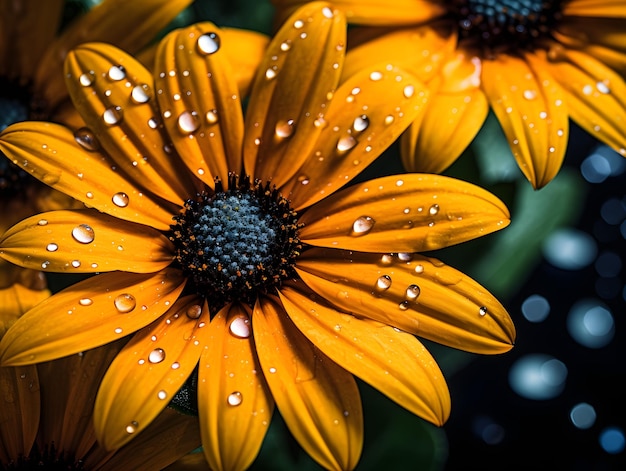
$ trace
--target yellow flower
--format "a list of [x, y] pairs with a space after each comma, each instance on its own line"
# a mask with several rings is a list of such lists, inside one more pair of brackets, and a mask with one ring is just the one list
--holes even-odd
[[197, 418], [167, 409], [140, 435], [129, 444], [116, 451], [107, 450], [97, 444], [93, 428], [92, 412], [99, 383], [111, 361], [124, 345], [122, 340], [90, 351], [37, 365], [13, 367], [0, 367], [0, 387], [2, 391], [3, 403], [0, 411], [0, 469], [84, 469], [115, 470], [124, 469], [147, 470], [161, 469], [181, 458], [200, 445]]
[[82, 45], [68, 55], [65, 69], [69, 91], [88, 128], [75, 132], [57, 124], [32, 122], [13, 125], [0, 135], [0, 149], [39, 178], [85, 203], [91, 209], [47, 212], [24, 220], [8, 230], [0, 240], [0, 256], [13, 263], [48, 271], [97, 274], [50, 297], [19, 319], [0, 342], [2, 365], [22, 365], [72, 354], [134, 334], [105, 375], [96, 400], [94, 418], [96, 432], [104, 447], [117, 449], [148, 425], [197, 367], [199, 420], [204, 453], [212, 469], [245, 469], [257, 455], [276, 405], [293, 435], [314, 459], [327, 468], [352, 469], [359, 459], [363, 437], [361, 402], [353, 373], [422, 418], [439, 425], [447, 419], [450, 407], [449, 390], [435, 361], [415, 335], [475, 353], [498, 353], [510, 350], [516, 332], [504, 307], [478, 283], [439, 261], [416, 253], [456, 244], [504, 228], [510, 221], [505, 205], [488, 191], [462, 181], [429, 174], [394, 175], [346, 186], [404, 131], [423, 109], [425, 88], [409, 74], [386, 62], [360, 71], [340, 83], [346, 39], [345, 17], [322, 2], [302, 7], [269, 44], [252, 88], [244, 119], [241, 98], [225, 49], [229, 36], [208, 22], [170, 33], [160, 44], [156, 54], [154, 76], [137, 61], [115, 47], [100, 43]]
[[[427, 83], [433, 94], [424, 116], [412, 124], [402, 139], [403, 162], [408, 170], [439, 173], [451, 165], [477, 134], [491, 108], [499, 120], [520, 169], [535, 188], [542, 188], [559, 172], [567, 147], [570, 118], [587, 131], [620, 153], [626, 155], [626, 86], [623, 77], [626, 72], [626, 8], [622, 0], [534, 0], [526, 2], [511, 0], [411, 0], [385, 1], [335, 0], [335, 5], [346, 12], [349, 20], [356, 24], [388, 28], [365, 28], [354, 35], [353, 67], [358, 68], [383, 58], [403, 65]], [[272, 0], [281, 14], [305, 2], [301, 0]]]

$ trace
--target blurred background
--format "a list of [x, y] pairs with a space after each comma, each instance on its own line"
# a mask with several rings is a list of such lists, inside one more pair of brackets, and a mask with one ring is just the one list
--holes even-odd
[[[535, 192], [519, 172], [496, 120], [490, 118], [467, 152], [445, 173], [486, 187], [506, 202], [512, 214], [512, 224], [504, 231], [433, 254], [476, 279], [496, 295], [507, 308], [517, 327], [517, 343], [511, 352], [497, 356], [476, 356], [428, 343], [448, 380], [452, 399], [452, 414], [443, 428], [436, 428], [407, 412], [365, 384], [360, 383], [365, 411], [366, 442], [358, 470], [499, 470], [508, 469], [611, 470], [626, 469], [626, 387], [623, 382], [626, 371], [626, 302], [624, 239], [626, 235], [626, 160], [572, 125], [568, 155], [559, 176], [543, 189]], [[175, 21], [173, 27], [207, 19], [220, 26], [240, 27], [271, 34], [273, 10], [268, 0], [198, 0]], [[295, 443], [277, 413], [253, 470], [312, 470], [319, 469]], [[397, 145], [393, 147], [368, 169], [364, 178], [402, 172]], [[68, 1], [68, 18], [93, 4], [93, 0]]]

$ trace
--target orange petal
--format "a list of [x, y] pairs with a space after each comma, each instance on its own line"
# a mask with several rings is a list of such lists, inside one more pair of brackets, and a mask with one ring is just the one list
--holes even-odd
[[626, 156], [626, 82], [615, 72], [598, 60], [582, 52], [571, 50], [563, 50], [552, 60], [544, 59], [545, 66], [563, 88], [565, 93], [565, 100], [572, 119], [589, 133], [605, 143], [621, 154]]
[[411, 412], [437, 425], [441, 425], [447, 420], [450, 410], [450, 396], [444, 377], [435, 360], [421, 343], [413, 336], [386, 325], [366, 319], [360, 319], [348, 314], [343, 314], [331, 307], [304, 286], [294, 285], [283, 286], [279, 294], [289, 317], [303, 334], [326, 355], [341, 366], [368, 383]]
[[59, 210], [36, 215], [23, 220], [8, 230], [0, 239], [0, 254], [4, 259], [24, 267], [59, 272], [89, 273], [118, 270], [140, 273], [152, 273], [168, 266], [173, 261], [173, 251], [171, 243], [164, 235], [150, 227], [125, 221], [91, 210]]
[[358, 388], [352, 375], [336, 364], [308, 341], [290, 321], [277, 298], [262, 298], [256, 304], [252, 319], [254, 339], [262, 369], [277, 406], [290, 431], [307, 453], [324, 468], [349, 470], [355, 468], [361, 452], [363, 437], [363, 422], [361, 404]]
[[321, 130], [314, 124], [319, 115], [323, 113], [339, 81], [346, 42], [346, 24], [343, 15], [335, 13], [325, 2], [315, 2], [300, 8], [273, 38], [261, 63], [252, 89], [250, 101], [246, 114], [244, 153], [245, 170], [248, 175], [266, 180], [272, 179], [273, 184], [280, 186], [289, 176], [290, 167], [298, 165], [298, 161], [312, 149]]
[[523, 59], [503, 54], [492, 60], [483, 60], [482, 84], [490, 104], [498, 119], [508, 140], [515, 158], [522, 172], [536, 189], [543, 187], [553, 179], [560, 169], [567, 145], [568, 129], [568, 111], [563, 90], [546, 69], [545, 62], [528, 52]]
[[270, 40], [266, 35], [255, 31], [232, 28], [222, 28], [220, 35], [223, 39], [222, 45], [231, 65], [231, 71], [240, 91], [241, 96], [247, 96], [250, 90], [251, 85], [259, 65], [264, 55]]
[[351, 186], [338, 192], [308, 209], [298, 220], [305, 226], [300, 229], [300, 239], [309, 245], [373, 252], [391, 251], [396, 252], [412, 252], [438, 249], [476, 238], [506, 227], [509, 223], [509, 213], [505, 205], [496, 197], [483, 188], [454, 178], [428, 174], [404, 174], [395, 176], [384, 177]]
[[35, 177], [54, 188], [88, 205], [113, 216], [164, 230], [172, 223], [172, 215], [178, 213], [178, 208], [158, 198], [134, 184], [124, 175], [114, 170], [115, 164], [107, 155], [90, 146], [97, 142], [91, 132], [84, 128], [74, 132], [58, 124], [38, 122], [22, 122], [10, 126], [0, 136], [0, 150], [16, 164]]
[[127, 443], [146, 428], [167, 405], [196, 367], [203, 347], [208, 343], [208, 330], [209, 314], [207, 304], [194, 295], [178, 299], [164, 316], [137, 332], [123, 349], [115, 358], [103, 379], [94, 405], [94, 425], [99, 443], [107, 449], [114, 450]]
[[157, 96], [164, 125], [182, 159], [192, 173], [212, 187], [216, 176], [227, 183], [229, 171], [241, 172], [241, 149], [243, 138], [243, 118], [238, 86], [234, 79], [228, 55], [221, 46], [222, 41], [221, 30], [211, 23], [199, 23], [184, 29], [175, 30], [161, 42], [157, 51], [155, 69], [155, 87], [159, 92]]
[[65, 64], [66, 82], [71, 98], [89, 128], [97, 138], [102, 147], [125, 173], [140, 186], [180, 206], [190, 195], [194, 195], [197, 183], [181, 165], [163, 128], [155, 97], [152, 75], [142, 64], [126, 53], [110, 45], [101, 43], [90, 43], [82, 45], [68, 53]]
[[198, 377], [198, 405], [204, 454], [212, 470], [245, 470], [250, 466], [258, 454], [269, 426], [274, 408], [274, 403], [261, 372], [251, 334], [250, 317], [250, 310], [240, 305], [232, 305], [224, 308], [212, 319], [209, 328], [210, 337], [207, 343], [208, 349], [203, 352], [200, 362]]
[[9, 367], [0, 367], [0, 390], [2, 394], [3, 404], [0, 411], [0, 463], [15, 463], [20, 458], [29, 454], [38, 430], [40, 417], [40, 390], [37, 369], [33, 364], [29, 366]]
[[40, 286], [24, 285], [25, 280], [19, 279], [27, 277], [41, 280], [42, 273], [21, 268], [0, 260], [0, 276], [7, 275], [6, 271], [11, 271], [15, 273], [10, 278], [16, 277], [0, 289], [0, 339], [19, 317], [38, 303], [50, 296], [50, 292], [46, 287], [45, 282]]
[[436, 342], [465, 351], [487, 354], [501, 353], [510, 350], [515, 338], [515, 330], [512, 320], [501, 303], [483, 287], [469, 277], [437, 260], [412, 254], [400, 253], [395, 256], [390, 254], [364, 254], [325, 249], [310, 249], [298, 259], [296, 270], [305, 283], [315, 292], [345, 311], [379, 321]]
[[59, 292], [39, 304], [22, 316], [7, 332], [0, 343], [0, 365], [19, 365], [43, 362], [76, 353], [108, 343], [138, 330], [162, 315], [179, 296], [185, 284], [185, 279], [178, 270], [166, 269], [154, 274], [137, 274], [118, 272], [100, 274], [77, 283]]
[[48, 45], [45, 56], [41, 60], [34, 78], [34, 88], [42, 93], [51, 107], [67, 96], [66, 88], [63, 82], [62, 63], [68, 51], [82, 43], [100, 41], [112, 44], [133, 54], [154, 39], [156, 34], [171, 22], [193, 0], [157, 0], [128, 2], [124, 0], [106, 0], [95, 6], [91, 10], [68, 27], [53, 43]]
[[561, 9], [563, 16], [597, 17], [608, 18], [626, 18], [626, 10], [624, 6], [623, 0], [569, 0], [562, 5]]

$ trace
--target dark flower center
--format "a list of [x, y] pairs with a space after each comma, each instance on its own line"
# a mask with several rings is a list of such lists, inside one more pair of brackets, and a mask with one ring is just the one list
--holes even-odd
[[214, 311], [232, 300], [240, 300], [252, 305], [258, 294], [278, 285], [286, 278], [293, 276], [293, 266], [301, 248], [298, 233], [297, 214], [289, 206], [288, 201], [269, 185], [257, 180], [251, 183], [249, 178], [231, 175], [227, 191], [217, 179], [214, 191], [210, 194], [203, 193], [187, 201], [183, 210], [175, 218], [170, 238], [176, 246], [176, 259], [191, 281], [196, 292], [205, 297]]
[[515, 50], [534, 49], [542, 38], [549, 36], [555, 24], [560, 18], [560, 0], [452, 0], [457, 14], [460, 37], [473, 41], [477, 47], [481, 48], [489, 54], [510, 53]]

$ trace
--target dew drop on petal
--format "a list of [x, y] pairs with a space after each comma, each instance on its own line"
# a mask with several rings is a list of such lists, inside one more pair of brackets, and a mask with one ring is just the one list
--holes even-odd
[[290, 49], [292, 44], [291, 40], [285, 40], [285, 41], [281, 43], [280, 47], [281, 51], [285, 52], [289, 50]]
[[414, 285], [416, 284], [412, 284], [407, 287], [405, 294], [405, 297], [407, 301], [413, 301], [419, 297], [421, 291], [419, 287], [420, 286]]
[[409, 305], [408, 301], [403, 301], [398, 304], [398, 308], [402, 311], [404, 311], [408, 310], [409, 306]]
[[124, 293], [117, 296], [114, 300], [114, 306], [119, 312], [124, 314], [130, 312], [135, 309], [136, 305], [136, 301], [133, 295], [126, 293]]
[[208, 111], [206, 114], [206, 119], [209, 124], [214, 124], [218, 122], [218, 113], [216, 109], [215, 109]]
[[230, 324], [229, 327], [230, 332], [236, 337], [241, 338], [248, 338], [250, 335], [250, 330], [249, 319], [245, 317], [238, 316], [233, 319]]
[[151, 363], [156, 364], [162, 362], [165, 358], [165, 352], [164, 350], [160, 348], [155, 348], [157, 349], [152, 350], [148, 356], [148, 361]]
[[368, 128], [369, 124], [369, 119], [366, 115], [362, 115], [354, 119], [353, 126], [353, 130], [356, 132], [361, 132]]
[[375, 225], [375, 220], [369, 216], [361, 216], [353, 222], [352, 229], [352, 235], [360, 236], [369, 233]]
[[120, 65], [111, 66], [108, 72], [108, 76], [111, 80], [115, 81], [119, 81], [124, 79], [126, 76], [126, 72], [124, 67]]
[[131, 421], [126, 427], [126, 429], [125, 429], [128, 434], [132, 434], [136, 432], [139, 425], [138, 422], [135, 421]]
[[193, 133], [199, 129], [200, 125], [197, 115], [191, 112], [187, 111], [183, 111], [179, 116], [177, 122], [178, 127], [180, 131], [184, 134], [189, 134]]
[[40, 219], [37, 224], [40, 226], [44, 226], [48, 224], [48, 221], [45, 219]]
[[123, 331], [123, 329], [119, 327], [115, 329], [114, 328], [114, 332], [117, 334], [121, 334]]
[[230, 406], [237, 406], [241, 404], [243, 400], [243, 398], [241, 392], [237, 391], [235, 391], [228, 396], [227, 401]]
[[138, 104], [142, 104], [147, 102], [151, 99], [147, 92], [147, 85], [138, 85], [132, 88], [131, 94], [131, 98], [134, 103]]
[[173, 364], [172, 362], [171, 368], [176, 370], [180, 368], [180, 366], [179, 362], [174, 362]]
[[78, 128], [74, 133], [74, 137], [76, 141], [80, 146], [86, 150], [91, 152], [99, 150], [100, 146], [95, 136], [91, 130], [86, 127]]
[[92, 85], [95, 79], [94, 75], [91, 72], [87, 73], [81, 74], [79, 78], [79, 82], [82, 86], [87, 87]]
[[275, 132], [277, 137], [282, 138], [286, 138], [292, 135], [294, 130], [294, 122], [293, 118], [288, 120], [282, 120], [277, 122], [275, 128]]
[[46, 250], [50, 252], [54, 252], [58, 250], [58, 245], [55, 243], [50, 243], [46, 246]]
[[599, 81], [598, 83], [597, 81], [596, 87], [599, 92], [603, 94], [609, 94], [611, 90], [610, 89], [608, 85], [603, 81]]
[[525, 90], [523, 93], [523, 97], [528, 100], [532, 100], [536, 98], [537, 94], [537, 92], [533, 90]]
[[158, 399], [163, 400], [167, 398], [167, 392], [163, 390], [160, 390], [157, 394]]
[[71, 263], [72, 267], [77, 268], [79, 268], [81, 266], [81, 262], [78, 260], [73, 260]]
[[392, 278], [388, 275], [384, 275], [382, 276], [381, 276], [376, 280], [375, 289], [378, 292], [383, 292], [387, 290], [391, 287], [392, 283]]
[[127, 194], [123, 192], [119, 192], [114, 194], [112, 198], [112, 202], [117, 206], [122, 208], [128, 206], [129, 202], [129, 198]]
[[210, 33], [202, 35], [198, 38], [197, 43], [198, 51], [203, 54], [207, 55], [212, 54], [218, 51], [220, 47], [220, 40], [219, 36], [215, 33]]
[[336, 147], [339, 152], [346, 152], [350, 150], [357, 145], [357, 141], [353, 136], [348, 134], [340, 138], [337, 143]]
[[419, 264], [417, 264], [414, 270], [416, 274], [420, 274], [424, 272], [424, 268], [423, 265]]
[[79, 300], [79, 304], [82, 306], [89, 306], [93, 304], [93, 300], [90, 298], [82, 298]]
[[416, 88], [412, 85], [408, 85], [404, 87], [403, 92], [404, 97], [409, 98], [410, 98], [414, 95], [415, 89]]
[[433, 204], [429, 209], [429, 214], [434, 216], [434, 215], [438, 214], [439, 210], [440, 209], [438, 204]]
[[114, 106], [106, 109], [103, 113], [102, 117], [104, 122], [108, 125], [115, 125], [120, 123], [122, 119], [123, 115], [122, 109], [118, 106]]
[[488, 311], [487, 307], [483, 306], [479, 308], [479, 314], [481, 317], [486, 315], [488, 312]]
[[72, 237], [78, 242], [84, 244], [88, 244], [94, 241], [95, 235], [94, 231], [89, 225], [85, 224], [81, 224], [77, 226], [72, 230]]
[[377, 81], [381, 80], [383, 76], [381, 72], [377, 71], [373, 71], [375, 72], [371, 72], [369, 78], [373, 81]]
[[188, 318], [193, 319], [197, 319], [201, 316], [202, 312], [202, 308], [200, 305], [196, 304], [191, 306], [186, 310], [186, 314]]
[[266, 70], [265, 75], [266, 79], [270, 80], [276, 77], [277, 73], [276, 69], [270, 67]]

